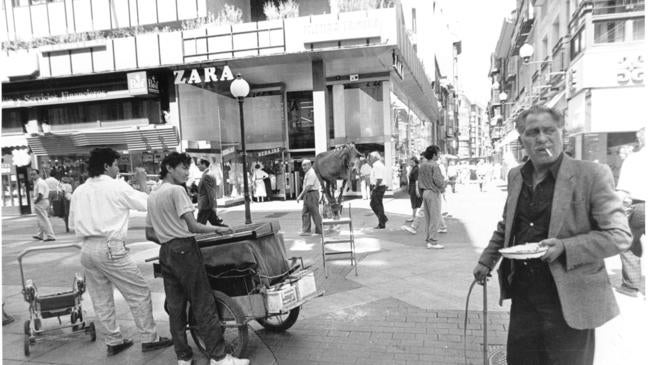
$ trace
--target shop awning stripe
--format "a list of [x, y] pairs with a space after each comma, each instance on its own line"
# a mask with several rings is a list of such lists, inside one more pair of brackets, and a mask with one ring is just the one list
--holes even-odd
[[125, 146], [128, 150], [135, 151], [142, 150], [169, 149], [174, 148], [178, 145], [179, 141], [177, 130], [173, 125], [168, 127], [164, 127], [140, 129], [124, 129], [101, 131], [91, 131], [77, 132], [66, 134], [52, 134], [28, 137], [27, 140], [30, 147], [36, 155], [62, 155], [78, 153], [86, 153], [91, 148], [95, 146]]
[[27, 147], [27, 141], [26, 137], [22, 134], [18, 135], [2, 135], [0, 138], [0, 144], [2, 148], [14, 148]]

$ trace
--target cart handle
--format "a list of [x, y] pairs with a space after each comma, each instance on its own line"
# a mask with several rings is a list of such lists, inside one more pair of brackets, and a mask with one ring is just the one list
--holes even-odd
[[70, 248], [74, 247], [80, 250], [83, 249], [79, 243], [69, 243], [67, 244], [63, 244], [44, 246], [38, 246], [29, 248], [24, 250], [18, 255], [17, 260], [19, 265], [23, 290], [25, 289], [25, 284], [23, 267], [22, 263], [23, 257], [30, 253], [37, 251], [44, 251], [60, 249], [65, 248]]

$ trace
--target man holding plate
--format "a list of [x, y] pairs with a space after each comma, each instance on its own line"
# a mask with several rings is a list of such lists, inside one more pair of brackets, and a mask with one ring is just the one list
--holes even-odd
[[[542, 106], [533, 106], [520, 114], [516, 123], [519, 139], [530, 158], [526, 163], [510, 170], [508, 177], [508, 194], [502, 218], [474, 270], [474, 278], [483, 283], [502, 255], [501, 249], [508, 248], [503, 254], [513, 258], [504, 258], [498, 269], [501, 299], [512, 299], [507, 348], [507, 364], [593, 364], [595, 329], [616, 316], [619, 311], [605, 268], [604, 258], [618, 254], [630, 247], [631, 235], [621, 200], [615, 192], [612, 173], [606, 165], [585, 161], [575, 160], [563, 153], [563, 117], [555, 110]], [[517, 256], [515, 246], [538, 242], [537, 254], [531, 254], [530, 245], [522, 246], [523, 252]]]

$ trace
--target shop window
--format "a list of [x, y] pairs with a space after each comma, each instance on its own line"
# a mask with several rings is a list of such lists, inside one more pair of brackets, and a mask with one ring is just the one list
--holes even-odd
[[21, 110], [13, 110], [2, 110], [2, 134], [13, 133], [20, 133], [25, 132], [23, 125], [23, 114]]
[[314, 129], [314, 121], [313, 98], [312, 92], [307, 91], [303, 92], [291, 92], [287, 93], [288, 109], [289, 145], [290, 149], [302, 149], [315, 148]]
[[636, 18], [638, 19], [633, 19], [633, 40], [644, 40], [645, 36], [645, 19], [643, 18]]
[[625, 20], [608, 20], [606, 21], [602, 21], [594, 22], [594, 43], [612, 43], [623, 42], [625, 39]]

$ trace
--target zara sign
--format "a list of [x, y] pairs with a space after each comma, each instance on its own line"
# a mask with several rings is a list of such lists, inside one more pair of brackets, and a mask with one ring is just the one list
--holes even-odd
[[178, 70], [174, 70], [175, 84], [194, 84], [215, 82], [224, 81], [229, 81], [234, 79], [233, 74], [228, 65], [226, 65], [220, 70], [215, 67], [208, 67], [201, 69]]

